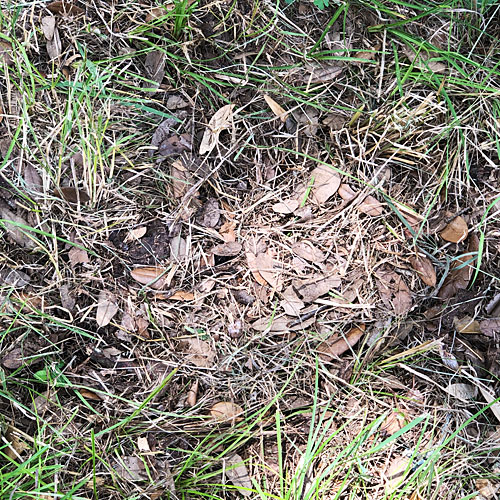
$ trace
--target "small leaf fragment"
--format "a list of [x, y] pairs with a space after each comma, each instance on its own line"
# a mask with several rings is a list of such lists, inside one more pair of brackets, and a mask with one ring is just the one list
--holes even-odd
[[491, 318], [489, 319], [485, 319], [480, 322], [480, 330], [482, 334], [491, 337], [497, 336], [500, 337], [500, 318]]
[[66, 1], [62, 0], [63, 1], [54, 1], [46, 5], [47, 9], [54, 14], [73, 16], [84, 14], [85, 11], [70, 1]]
[[60, 187], [54, 191], [54, 195], [67, 201], [71, 203], [78, 203], [79, 200], [81, 204], [82, 203], [86, 203], [91, 200], [87, 193], [83, 190], [77, 189], [73, 187]]
[[208, 368], [212, 367], [216, 356], [209, 343], [203, 340], [196, 338], [190, 338], [192, 337], [182, 339], [181, 344], [186, 354], [186, 361], [194, 364], [199, 367]]

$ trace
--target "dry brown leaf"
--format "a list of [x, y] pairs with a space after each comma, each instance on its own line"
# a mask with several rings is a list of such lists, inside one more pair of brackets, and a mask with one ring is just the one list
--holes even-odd
[[47, 9], [54, 14], [73, 16], [84, 14], [85, 11], [81, 8], [77, 6], [71, 1], [54, 1], [46, 5]]
[[333, 289], [339, 287], [341, 283], [341, 278], [335, 275], [326, 277], [320, 276], [313, 277], [309, 279], [301, 281], [294, 281], [293, 285], [295, 289], [302, 298], [303, 301], [307, 303], [312, 302]]
[[172, 163], [171, 168], [171, 177], [174, 197], [178, 199], [184, 196], [188, 190], [191, 184], [191, 176], [188, 170], [180, 160], [177, 160]]
[[408, 420], [407, 416], [404, 411], [397, 409], [399, 410], [393, 410], [386, 418], [382, 424], [380, 428], [380, 432], [386, 436], [391, 436], [401, 429], [406, 425]]
[[167, 100], [166, 106], [169, 110], [173, 110], [182, 109], [188, 106], [189, 104], [188, 102], [183, 99], [178, 95], [170, 95]]
[[383, 204], [377, 200], [377, 199], [370, 195], [368, 195], [356, 208], [360, 211], [365, 214], [373, 217], [380, 216], [383, 212]]
[[[477, 489], [479, 493], [483, 498], [485, 500], [491, 500], [492, 498], [496, 498], [496, 494], [500, 487], [500, 483], [494, 484], [489, 479], [485, 478], [475, 479], [475, 484]], [[478, 500], [477, 497], [474, 497]]]
[[186, 361], [194, 364], [199, 367], [208, 368], [212, 367], [214, 363], [216, 355], [209, 343], [197, 338], [186, 338], [182, 340], [181, 344], [186, 354]]
[[311, 174], [314, 179], [314, 183], [311, 190], [312, 197], [316, 203], [321, 204], [325, 203], [327, 200], [337, 192], [341, 183], [340, 175], [327, 165], [321, 165], [313, 170]]
[[147, 78], [154, 82], [156, 88], [160, 85], [164, 77], [165, 73], [166, 55], [163, 51], [157, 50], [153, 50], [147, 53], [145, 62], [145, 66], [146, 74]]
[[288, 116], [287, 112], [275, 101], [269, 96], [264, 94], [264, 98], [266, 102], [271, 109], [274, 114], [284, 123], [287, 120]]
[[241, 252], [243, 247], [240, 243], [233, 241], [234, 242], [229, 242], [222, 244], [217, 245], [212, 248], [212, 254], [219, 256], [224, 256], [228, 257], [237, 255]]
[[299, 208], [300, 204], [298, 200], [293, 199], [289, 199], [282, 202], [279, 202], [273, 205], [272, 208], [274, 212], [285, 215], [293, 213], [295, 210]]
[[413, 268], [418, 274], [420, 278], [426, 285], [434, 287], [437, 281], [436, 274], [434, 267], [431, 261], [427, 257], [420, 255], [410, 257], [409, 261]]
[[5, 431], [5, 439], [9, 444], [6, 449], [5, 452], [8, 457], [16, 461], [20, 457], [22, 453], [30, 448], [28, 444], [24, 441], [21, 438], [18, 431], [11, 426], [7, 424]]
[[81, 264], [89, 263], [89, 257], [87, 251], [84, 249], [76, 247], [73, 247], [69, 250], [68, 255], [71, 265], [73, 268], [78, 264], [83, 263]]
[[403, 456], [396, 456], [392, 461], [386, 473], [386, 493], [389, 495], [395, 492], [405, 479], [407, 474], [410, 462], [410, 458]]
[[170, 245], [170, 256], [174, 259], [179, 262], [184, 262], [188, 256], [188, 252], [187, 243], [185, 239], [178, 235], [171, 240]]
[[198, 392], [199, 382], [197, 379], [192, 385], [188, 392], [187, 398], [186, 401], [187, 405], [191, 407], [195, 406], [197, 399]]
[[289, 286], [282, 294], [283, 299], [280, 304], [286, 314], [292, 316], [299, 316], [300, 312], [305, 306], [304, 302], [299, 299], [292, 286]]
[[243, 496], [247, 497], [252, 495], [252, 481], [249, 475], [248, 470], [243, 460], [240, 455], [236, 454], [225, 460], [225, 471], [227, 478], [231, 481], [234, 486], [238, 487], [238, 492]]
[[500, 336], [500, 318], [492, 318], [488, 319], [480, 321], [480, 332], [484, 335], [491, 337]]
[[346, 116], [343, 115], [339, 113], [329, 113], [322, 123], [327, 126], [333, 131], [337, 131], [342, 129], [344, 126], [347, 120]]
[[447, 393], [456, 398], [460, 400], [465, 402], [476, 398], [478, 393], [478, 389], [474, 385], [463, 383], [452, 383], [444, 388]]
[[243, 408], [237, 404], [230, 402], [219, 402], [214, 404], [210, 410], [210, 413], [213, 418], [219, 421], [232, 421], [233, 423], [238, 422], [243, 420]]
[[476, 320], [469, 316], [464, 316], [463, 318], [453, 317], [453, 323], [455, 328], [459, 333], [466, 334], [476, 334], [481, 333], [480, 323]]
[[341, 184], [339, 188], [338, 193], [341, 198], [346, 201], [349, 201], [355, 198], [357, 194], [348, 184]]
[[18, 225], [29, 227], [29, 226], [25, 219], [15, 214], [5, 207], [1, 205], [0, 206], [0, 227], [3, 226], [10, 239], [19, 245], [29, 249], [36, 248], [36, 243], [28, 236], [29, 232]]
[[195, 295], [191, 292], [187, 292], [185, 291], [179, 290], [169, 297], [168, 296], [168, 300], [185, 301], [191, 301], [195, 299]]
[[343, 71], [342, 67], [338, 65], [328, 64], [322, 64], [322, 65], [310, 68], [310, 74], [305, 73], [300, 77], [301, 81], [307, 82], [311, 84], [328, 82], [332, 80], [337, 78]]
[[100, 395], [92, 391], [83, 388], [78, 390], [81, 395], [87, 400], [100, 401], [103, 399]]
[[451, 369], [455, 371], [459, 371], [459, 366], [457, 358], [450, 352], [444, 349], [442, 345], [443, 344], [439, 344], [439, 352], [444, 365]]
[[11, 65], [13, 62], [13, 51], [11, 43], [8, 42], [4, 40], [0, 40], [0, 64], [2, 63], [6, 65]]
[[279, 282], [277, 273], [274, 269], [274, 259], [267, 253], [260, 253], [256, 255], [247, 252], [247, 261], [251, 272], [258, 283], [262, 285], [268, 284], [277, 289]]
[[129, 481], [140, 481], [148, 479], [148, 474], [146, 471], [144, 463], [139, 457], [133, 456], [123, 456], [125, 457], [120, 457], [114, 467], [114, 471], [121, 479]]
[[228, 104], [219, 109], [211, 118], [204, 133], [200, 146], [199, 154], [202, 155], [210, 153], [215, 147], [218, 141], [219, 136], [222, 131], [231, 127], [232, 124], [234, 104]]
[[412, 300], [409, 288], [400, 276], [389, 268], [386, 267], [377, 271], [379, 293], [382, 300], [386, 306], [391, 308], [396, 315], [403, 315], [411, 309], [412, 305]]
[[61, 187], [54, 190], [54, 195], [71, 203], [78, 203], [78, 201], [83, 204], [91, 200], [87, 193], [83, 190], [77, 189], [73, 187]]
[[450, 272], [446, 278], [438, 294], [439, 297], [443, 299], [449, 299], [455, 296], [459, 290], [465, 290], [469, 283], [473, 270], [473, 258], [472, 254], [478, 251], [479, 245], [479, 239], [475, 234], [470, 236], [468, 247], [468, 255], [460, 256], [454, 263]]
[[116, 297], [110, 291], [102, 290], [99, 295], [98, 301], [98, 305], [96, 315], [96, 321], [100, 327], [108, 325], [111, 321], [118, 311], [118, 307], [116, 303]]
[[47, 41], [46, 45], [48, 54], [51, 59], [56, 59], [61, 55], [62, 51], [62, 46], [58, 30], [56, 26], [56, 18], [53, 16], [46, 16], [41, 19], [41, 28]]
[[17, 369], [21, 367], [24, 363], [24, 357], [22, 348], [16, 346], [3, 356], [1, 360], [1, 364], [6, 368], [11, 369]]
[[22, 289], [30, 283], [30, 277], [25, 273], [21, 271], [14, 269], [9, 268], [5, 268], [0, 271], [0, 286], [5, 285], [12, 288]]
[[459, 243], [467, 238], [468, 234], [468, 227], [466, 222], [460, 215], [451, 221], [444, 229], [439, 235], [446, 241], [454, 243]]
[[360, 325], [360, 327], [354, 327], [345, 335], [341, 335], [335, 334], [323, 342], [319, 344], [317, 350], [321, 359], [325, 361], [330, 361], [338, 357], [351, 348], [356, 345], [356, 344], [365, 333], [365, 325]]
[[133, 241], [135, 241], [141, 238], [145, 235], [147, 231], [147, 227], [145, 226], [141, 226], [130, 230], [124, 240], [125, 243]]
[[163, 289], [167, 282], [166, 273], [167, 269], [160, 267], [149, 266], [151, 267], [140, 267], [132, 270], [131, 273], [132, 278], [144, 285], [146, 285], [154, 289], [159, 290]]
[[294, 253], [300, 257], [310, 262], [317, 263], [321, 263], [326, 259], [326, 255], [319, 249], [314, 246], [311, 242], [304, 240], [299, 242], [294, 243], [291, 248]]

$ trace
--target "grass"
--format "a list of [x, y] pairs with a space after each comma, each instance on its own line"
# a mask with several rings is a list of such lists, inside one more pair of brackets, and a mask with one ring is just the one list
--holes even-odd
[[[498, 294], [498, 205], [500, 34], [494, 23], [500, 9], [498, 2], [399, 2], [394, 0], [333, 4], [323, 12], [306, 3], [207, 3], [184, 0], [168, 5], [158, 2], [86, 5], [85, 17], [56, 15], [63, 52], [50, 62], [39, 20], [49, 14], [44, 2], [5, 2], [0, 12], [0, 51], [12, 46], [11, 62], [0, 54], [0, 125], [1, 268], [27, 271], [31, 282], [24, 290], [3, 282], [0, 289], [0, 407], [1, 417], [0, 499], [168, 498], [175, 482], [175, 498], [341, 499], [346, 498], [474, 498], [478, 479], [497, 480], [489, 460], [499, 445], [490, 435], [497, 421], [479, 397], [464, 403], [445, 391], [450, 383], [467, 382], [437, 355], [438, 343], [456, 353], [462, 366], [479, 363], [471, 354], [484, 346], [453, 331], [444, 314], [437, 332], [428, 328], [429, 290], [413, 275], [406, 256], [419, 250], [432, 259], [443, 284], [453, 262], [468, 254], [475, 270], [470, 288], [478, 297]], [[245, 261], [206, 275], [212, 247], [223, 240], [222, 233], [199, 222], [205, 199], [218, 199], [223, 223], [232, 225], [246, 252], [260, 237], [279, 261], [283, 290], [298, 276], [290, 249], [297, 240], [310, 239], [344, 269], [342, 287], [331, 295], [347, 305], [320, 312], [311, 326], [297, 332], [255, 331], [250, 325], [256, 318], [282, 319], [281, 291], [257, 286]], [[339, 199], [314, 207], [310, 169], [329, 164], [355, 189], [385, 202], [384, 217], [368, 218]], [[170, 131], [189, 134], [194, 148], [185, 154], [198, 195], [176, 199], [170, 162], [150, 155], [152, 134], [163, 120], [171, 120]], [[391, 264], [411, 286], [414, 307], [404, 318], [391, 314], [380, 299], [375, 271]], [[128, 277], [135, 264], [165, 266], [174, 291], [193, 291], [196, 299], [179, 302], [160, 299]], [[467, 213], [470, 232], [478, 232], [480, 249], [472, 254], [464, 247], [451, 247], [432, 235], [446, 211]], [[236, 104], [232, 130], [222, 132], [216, 154], [200, 157], [196, 150], [212, 114], [228, 103]], [[333, 333], [342, 334], [360, 323], [367, 324], [368, 337], [334, 361], [318, 358], [318, 344]], [[97, 328], [97, 298], [103, 289], [113, 293], [120, 310], [108, 325]], [[218, 354], [209, 366], [187, 360], [183, 338], [190, 336]], [[288, 197], [305, 185], [301, 216], [279, 217], [270, 206]], [[169, 237], [181, 234], [191, 249], [188, 259], [180, 263], [161, 256]], [[245, 412], [231, 422], [219, 423], [210, 416], [210, 407], [221, 400], [238, 403]], [[143, 61], [155, 50], [165, 55], [165, 77], [154, 89]], [[296, 129], [280, 123], [263, 102], [263, 94], [271, 95], [292, 117]], [[145, 226], [162, 238], [121, 244], [128, 231]], [[251, 306], [236, 302], [232, 293], [243, 290], [260, 298]], [[124, 321], [124, 314], [147, 323], [147, 337]], [[245, 463], [248, 477], [235, 481], [230, 469], [241, 473], [235, 454]], [[167, 107], [168, 96], [180, 96], [187, 104], [179, 110]], [[499, 374], [490, 366], [482, 382], [495, 387]], [[88, 260], [73, 265], [69, 250], [84, 251]], [[76, 189], [76, 204], [57, 193], [68, 187]], [[325, 266], [307, 263], [305, 273], [325, 273]], [[322, 121], [336, 114], [342, 126], [332, 129]], [[313, 116], [319, 116], [316, 134], [305, 133]], [[186, 402], [195, 382], [199, 387], [194, 404]], [[394, 412], [403, 425], [386, 429]], [[239, 337], [230, 335], [238, 320], [244, 325]], [[331, 79], [324, 72], [338, 67], [342, 73]], [[380, 183], [376, 174], [385, 169], [391, 176]], [[63, 300], [63, 284], [76, 304]], [[4, 361], [17, 348], [19, 361]], [[408, 336], [401, 334], [407, 324], [413, 325]], [[11, 241], [14, 230], [22, 243]]]

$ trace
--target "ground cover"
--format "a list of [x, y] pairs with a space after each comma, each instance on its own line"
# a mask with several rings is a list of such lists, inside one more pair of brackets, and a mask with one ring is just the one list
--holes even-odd
[[145, 2], [97, 1], [3, 2], [0, 17], [0, 404], [0, 489], [2, 498], [65, 499], [214, 498], [306, 499], [319, 498], [495, 498], [498, 488], [500, 436], [499, 369], [500, 297], [499, 268], [500, 218], [500, 5], [495, 2], [336, 2], [322, 9], [310, 2]]

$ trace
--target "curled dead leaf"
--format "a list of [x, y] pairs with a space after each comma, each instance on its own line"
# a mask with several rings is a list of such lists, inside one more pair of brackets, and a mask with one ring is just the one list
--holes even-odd
[[15, 214], [5, 207], [0, 204], [0, 227], [3, 226], [10, 239], [19, 245], [29, 249], [32, 249], [36, 247], [36, 243], [29, 235], [29, 230], [23, 227], [29, 228], [27, 221], [22, 217]]
[[190, 389], [189, 390], [186, 401], [187, 405], [191, 407], [195, 406], [195, 405], [197, 401], [198, 392], [199, 382], [197, 379], [192, 385]]
[[229, 104], [222, 107], [213, 115], [208, 124], [203, 136], [200, 146], [199, 154], [202, 155], [210, 153], [215, 147], [218, 141], [219, 136], [222, 131], [231, 127], [232, 123], [234, 104]]
[[210, 413], [213, 418], [219, 421], [230, 421], [233, 423], [238, 422], [243, 420], [242, 416], [244, 411], [242, 407], [237, 404], [230, 402], [219, 402], [214, 404], [210, 410]]
[[467, 238], [468, 234], [468, 227], [466, 222], [461, 216], [457, 216], [450, 222], [440, 234], [441, 237], [446, 241], [454, 243], [459, 243]]
[[164, 288], [167, 282], [166, 275], [167, 269], [160, 267], [148, 266], [150, 267], [142, 267], [131, 270], [131, 274], [132, 278], [142, 284], [150, 287], [157, 290], [160, 290]]
[[317, 349], [320, 358], [326, 361], [330, 361], [336, 358], [351, 348], [356, 345], [356, 344], [365, 333], [365, 326], [364, 324], [359, 327], [354, 327], [345, 335], [341, 335], [335, 334], [320, 344]]
[[47, 41], [46, 47], [48, 54], [51, 59], [58, 59], [62, 52], [62, 46], [58, 30], [56, 26], [56, 18], [53, 16], [44, 16], [41, 21], [41, 28]]
[[378, 285], [380, 297], [384, 304], [392, 309], [396, 315], [403, 315], [411, 309], [412, 305], [412, 300], [410, 291], [403, 278], [389, 268], [385, 267], [377, 271]]
[[434, 287], [437, 281], [436, 274], [434, 267], [432, 263], [427, 257], [421, 255], [411, 256], [409, 260], [413, 268], [418, 274], [420, 278], [426, 285]]

